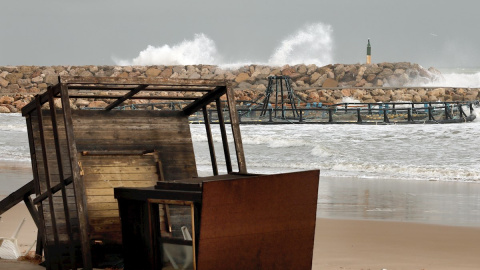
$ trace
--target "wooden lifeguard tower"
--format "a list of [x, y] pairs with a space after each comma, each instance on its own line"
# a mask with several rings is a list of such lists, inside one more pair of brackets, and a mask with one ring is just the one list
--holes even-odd
[[[39, 238], [43, 241], [47, 269], [90, 269], [102, 260], [94, 250], [122, 250], [126, 269], [161, 269], [167, 264], [173, 266], [177, 264], [165, 244], [185, 246], [191, 249], [190, 266], [196, 269], [210, 269], [220, 261], [227, 269], [272, 268], [311, 267], [319, 171], [314, 171], [265, 176], [248, 174], [245, 161], [233, 91], [225, 81], [207, 80], [173, 80], [145, 78], [122, 78], [60, 77], [57, 85], [51, 87], [22, 110], [27, 122], [36, 197], [32, 200], [38, 209]], [[198, 177], [188, 117], [199, 111], [203, 111], [212, 168], [212, 177]], [[207, 110], [211, 104], [217, 111], [227, 174], [220, 175]], [[165, 110], [154, 106], [144, 110], [118, 110], [117, 106], [134, 99], [161, 101], [187, 101], [180, 110]], [[106, 107], [94, 110], [72, 110], [72, 98], [108, 100]], [[236, 166], [232, 165], [225, 118], [229, 119], [235, 152]], [[224, 115], [223, 100], [227, 100], [228, 115]]]

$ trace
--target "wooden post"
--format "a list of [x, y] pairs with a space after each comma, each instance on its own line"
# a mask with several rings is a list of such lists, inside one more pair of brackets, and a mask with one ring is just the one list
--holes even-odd
[[226, 165], [227, 169], [227, 172], [230, 173], [232, 172], [232, 167], [229, 148], [224, 119], [222, 108], [222, 105], [220, 100], [219, 97], [216, 101], [218, 119], [221, 133], [224, 152]]
[[58, 169], [60, 180], [62, 199], [64, 210], [66, 227], [68, 236], [68, 242], [71, 268], [76, 270], [75, 250], [73, 240], [73, 234], [71, 226], [69, 209], [68, 202], [65, 185], [65, 176], [63, 170], [63, 166], [59, 136], [57, 120], [57, 116], [54, 101], [54, 92], [52, 86], [47, 89], [52, 124], [52, 128], [54, 139], [56, 154]]
[[214, 175], [218, 175], [218, 170], [214, 145], [211, 129], [210, 121], [206, 106], [204, 106], [202, 110], [203, 112], [204, 119], [207, 136], [210, 154], [212, 166], [213, 173]]
[[84, 184], [80, 174], [80, 170], [78, 162], [76, 143], [73, 130], [73, 123], [70, 106], [67, 85], [63, 84], [60, 84], [61, 100], [62, 104], [65, 128], [72, 173], [75, 197], [77, 207], [80, 232], [80, 241], [82, 250], [83, 268], [86, 269], [92, 269], [91, 253], [90, 248], [89, 230], [88, 219], [86, 194]]
[[[53, 195], [51, 191], [51, 178], [49, 170], [48, 160], [46, 146], [46, 141], [44, 131], [43, 121], [42, 108], [41, 100], [39, 94], [36, 97], [36, 107], [39, 132], [40, 138], [40, 142], [42, 151], [42, 155], [44, 170], [45, 180], [47, 191], [45, 192], [48, 196], [49, 209], [51, 218], [52, 228], [52, 233], [54, 238], [54, 242], [57, 247], [59, 246], [59, 240], [54, 206], [53, 199]], [[60, 251], [56, 249], [52, 255], [57, 258], [57, 260], [60, 264], [61, 260], [61, 256]]]
[[[36, 195], [39, 195], [41, 193], [40, 189], [37, 162], [33, 132], [32, 127], [31, 113], [26, 116], [27, 133], [28, 133], [30, 153], [31, 157], [32, 170], [34, 179], [34, 186]], [[44, 223], [43, 207], [41, 203], [38, 207], [39, 223], [37, 238], [36, 255], [42, 255], [43, 248], [43, 244], [46, 243], [46, 231]], [[50, 268], [50, 261], [47, 259], [46, 264], [47, 268]], [[45, 248], [45, 257], [49, 256], [47, 251]]]
[[226, 89], [227, 96], [227, 100], [229, 107], [230, 119], [235, 148], [236, 149], [237, 161], [240, 174], [241, 173], [247, 173], [246, 163], [245, 159], [243, 146], [241, 136], [239, 123], [237, 118], [238, 114], [236, 108], [233, 89], [228, 84]]

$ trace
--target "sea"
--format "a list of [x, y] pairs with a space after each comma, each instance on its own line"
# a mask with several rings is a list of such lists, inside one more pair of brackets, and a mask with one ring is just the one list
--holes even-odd
[[[265, 174], [320, 169], [317, 215], [320, 218], [381, 220], [426, 223], [444, 225], [480, 227], [480, 120], [474, 122], [455, 124], [376, 125], [241, 125], [241, 132], [248, 172]], [[20, 114], [0, 114], [0, 198], [6, 196], [32, 179], [29, 148], [25, 120]], [[212, 174], [204, 125], [191, 124], [191, 131], [199, 176]], [[220, 171], [224, 171], [220, 129], [215, 124], [212, 128]], [[233, 154], [233, 139], [230, 132], [228, 136]], [[466, 74], [470, 81], [473, 73]], [[237, 160], [232, 153], [232, 161]]]

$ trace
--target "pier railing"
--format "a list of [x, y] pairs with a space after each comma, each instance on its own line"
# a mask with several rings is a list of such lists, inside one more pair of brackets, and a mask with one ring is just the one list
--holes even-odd
[[[242, 101], [238, 102], [237, 109], [241, 124], [270, 124], [275, 123], [279, 124], [286, 123], [320, 124], [331, 123], [342, 124], [346, 123], [369, 124], [408, 123], [444, 123], [472, 121], [475, 117], [474, 110], [479, 105], [478, 101], [433, 102], [400, 102], [378, 103], [340, 103], [328, 105], [320, 103], [308, 103], [300, 104], [294, 108], [286, 106], [276, 108], [270, 105], [265, 106], [261, 103]], [[182, 101], [174, 102], [135, 104], [117, 107], [121, 110], [181, 110], [184, 105]], [[211, 123], [219, 123], [217, 108], [206, 109]], [[188, 117], [192, 123], [203, 123], [204, 117], [202, 112], [198, 112]], [[228, 106], [223, 106], [224, 110], [228, 110]], [[224, 120], [228, 122], [229, 118]]]

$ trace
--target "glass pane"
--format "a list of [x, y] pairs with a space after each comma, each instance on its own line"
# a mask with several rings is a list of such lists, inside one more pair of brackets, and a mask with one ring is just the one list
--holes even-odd
[[160, 209], [160, 229], [161, 233], [164, 258], [163, 257], [164, 267], [161, 269], [194, 269], [193, 258], [193, 243], [192, 238], [193, 233], [192, 226], [192, 205], [180, 205], [168, 204], [166, 205], [159, 205]]

